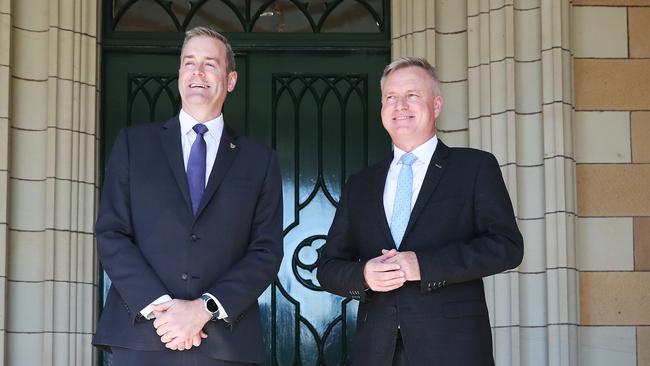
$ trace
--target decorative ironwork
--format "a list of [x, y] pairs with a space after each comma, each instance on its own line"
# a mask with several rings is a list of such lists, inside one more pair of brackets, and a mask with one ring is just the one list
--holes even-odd
[[139, 122], [148, 121], [157, 121], [165, 119], [179, 111], [181, 103], [177, 85], [178, 76], [175, 74], [142, 74], [138, 73], [128, 75], [127, 83], [128, 87], [127, 94], [127, 113], [126, 117], [127, 125]]
[[166, 32], [181, 32], [200, 23], [210, 24], [226, 32], [309, 32], [313, 33], [332, 32], [357, 33], [382, 33], [386, 30], [384, 11], [386, 0], [259, 0], [111, 0], [112, 14], [111, 29], [115, 31]]
[[[349, 164], [348, 154], [364, 157], [361, 161], [366, 162], [368, 155], [367, 104], [368, 98], [367, 75], [353, 74], [293, 74], [272, 74], [272, 142], [281, 159], [285, 198], [284, 206], [285, 220], [284, 238], [286, 254], [276, 281], [270, 290], [271, 314], [270, 365], [349, 365], [348, 351], [355, 330], [356, 302], [324, 292], [315, 279], [320, 251], [340, 197], [341, 188], [349, 172], [362, 168], [365, 163]], [[282, 324], [294, 324], [291, 328], [281, 328]], [[348, 146], [356, 146], [353, 151]]]
[[[294, 275], [299, 282], [306, 287], [315, 291], [323, 291], [319, 284], [314, 283], [315, 275], [315, 270], [321, 255], [322, 245], [326, 239], [326, 235], [314, 235], [304, 239], [297, 247], [294, 251], [292, 261], [292, 267]], [[309, 249], [316, 253], [316, 257], [308, 264], [304, 263], [300, 254], [305, 252]], [[308, 272], [311, 278], [306, 278], [300, 269]], [[322, 243], [316, 248], [314, 248], [314, 243], [318, 241]]]

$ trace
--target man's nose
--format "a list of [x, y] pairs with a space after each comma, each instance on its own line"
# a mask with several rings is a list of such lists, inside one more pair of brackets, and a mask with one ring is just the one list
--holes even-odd
[[197, 75], [204, 75], [205, 73], [205, 68], [203, 64], [198, 64], [196, 68], [194, 69], [193, 73]]
[[395, 108], [400, 110], [407, 109], [408, 109], [407, 97], [405, 96], [398, 96], [396, 101]]

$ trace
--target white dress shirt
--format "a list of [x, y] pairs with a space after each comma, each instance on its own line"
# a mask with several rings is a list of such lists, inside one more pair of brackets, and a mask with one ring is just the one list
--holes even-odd
[[[425, 175], [432, 157], [437, 146], [438, 140], [436, 135], [410, 152], [418, 158], [412, 165], [413, 177], [413, 183], [411, 205], [411, 209], [413, 208], [423, 183]], [[390, 225], [392, 216], [398, 177], [402, 167], [401, 158], [406, 152], [394, 146], [394, 157], [390, 165], [386, 179], [383, 197], [383, 204], [387, 221]]]
[[[206, 171], [205, 184], [207, 185], [210, 174], [215, 161], [224, 127], [223, 113], [216, 118], [204, 123], [208, 130], [204, 135], [204, 139], [206, 143]], [[198, 122], [191, 116], [181, 109], [179, 116], [180, 124], [181, 140], [185, 170], [187, 170], [187, 166], [192, 145], [196, 139], [197, 135], [193, 128]]]
[[[216, 157], [224, 127], [223, 113], [216, 118], [204, 123], [208, 130], [204, 135], [204, 139], [206, 143], [206, 171], [205, 184], [207, 185]], [[180, 123], [181, 141], [185, 169], [186, 171], [192, 144], [196, 141], [197, 134], [193, 129], [194, 125], [200, 123], [191, 116], [181, 109], [179, 116]], [[158, 304], [173, 300], [167, 293], [154, 301], [140, 312], [145, 318], [150, 319], [155, 318], [151, 304]], [[211, 293], [205, 293], [215, 301], [219, 308], [219, 320], [227, 317], [225, 310], [217, 299]]]

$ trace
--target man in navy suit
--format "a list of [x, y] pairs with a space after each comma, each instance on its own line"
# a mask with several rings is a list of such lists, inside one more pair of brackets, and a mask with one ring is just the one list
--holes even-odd
[[352, 365], [470, 366], [494, 364], [491, 335], [482, 278], [518, 266], [523, 258], [523, 240], [516, 224], [512, 206], [497, 161], [493, 155], [478, 150], [448, 147], [437, 138], [435, 124], [442, 107], [436, 72], [426, 60], [419, 58], [401, 58], [388, 65], [382, 77], [382, 121], [393, 142], [394, 152], [383, 161], [351, 177], [345, 187], [320, 260], [317, 274], [321, 286], [332, 293], [360, 300]]
[[224, 124], [222, 109], [227, 94], [234, 89], [237, 79], [233, 51], [225, 38], [211, 28], [197, 27], [187, 32], [181, 53], [178, 84], [183, 107], [178, 115], [163, 123], [137, 125], [121, 131], [113, 147], [106, 171], [96, 231], [98, 253], [103, 267], [112, 281], [93, 343], [113, 350], [113, 365], [192, 365], [196, 366], [261, 364], [264, 359], [260, 315], [257, 299], [275, 278], [282, 258], [282, 204], [281, 181], [277, 157], [273, 151], [246, 138], [235, 136]]

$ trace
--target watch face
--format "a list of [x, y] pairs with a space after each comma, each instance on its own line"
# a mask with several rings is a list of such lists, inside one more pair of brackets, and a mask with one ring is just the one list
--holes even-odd
[[213, 313], [217, 312], [218, 310], [218, 306], [216, 303], [213, 299], [209, 299], [206, 303], [207, 310]]

